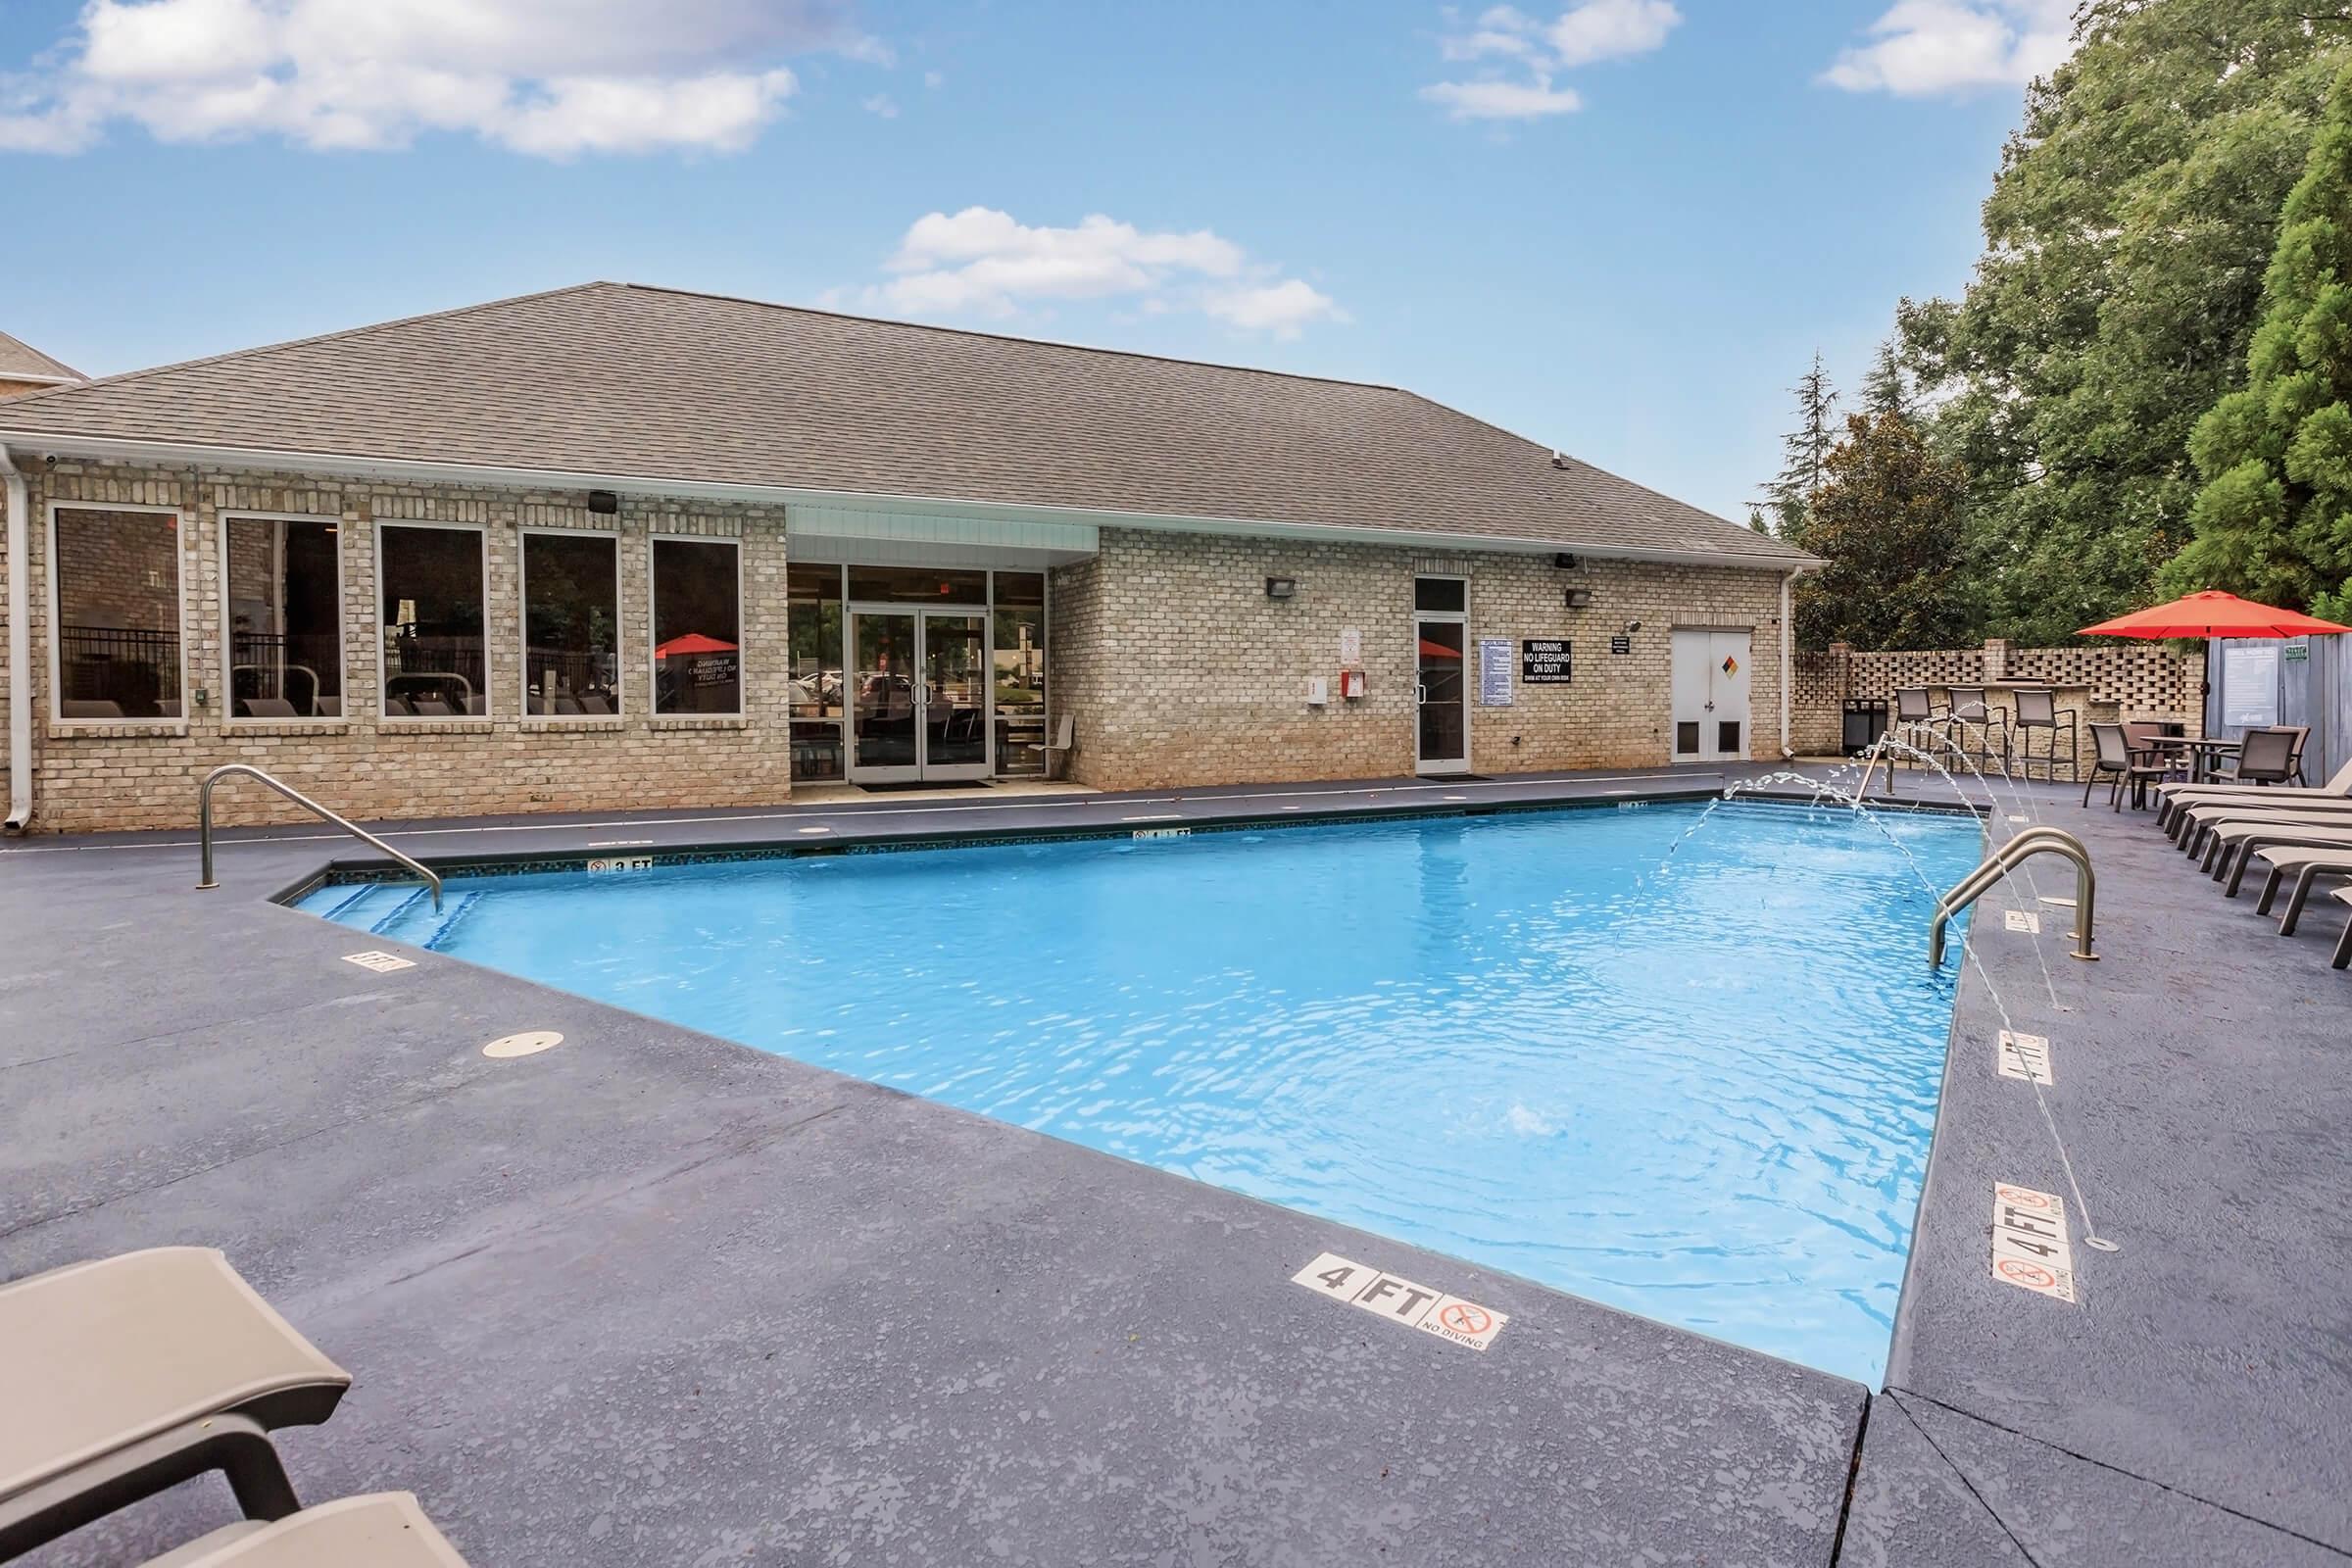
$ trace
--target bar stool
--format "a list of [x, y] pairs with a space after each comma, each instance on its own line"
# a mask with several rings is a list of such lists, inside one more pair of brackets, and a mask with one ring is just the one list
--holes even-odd
[[[1900, 733], [1914, 726], [1932, 726], [1942, 715], [1935, 709], [1928, 687], [1905, 687], [1895, 691], [1893, 730], [1905, 744], [1917, 747], [1920, 737], [1915, 732], [1908, 734]], [[1916, 767], [1920, 765], [1916, 758], [1907, 759], [1907, 764]]]
[[2054, 782], [2059, 733], [2065, 735], [2069, 782], [2079, 779], [2079, 710], [2055, 709], [2055, 690], [2047, 688], [2020, 688], [2015, 691], [2016, 712], [2015, 723], [2018, 734], [2021, 772], [2028, 780], [2032, 779], [2032, 734], [2037, 730], [2047, 732], [2044, 780]]
[[[1984, 687], [1950, 686], [1951, 705], [1944, 721], [1958, 751], [1983, 764], [1997, 760], [2004, 774], [2008, 771], [2010, 735], [2005, 711], [1990, 708]], [[1975, 730], [1980, 744], [1969, 745], [1968, 731]]]

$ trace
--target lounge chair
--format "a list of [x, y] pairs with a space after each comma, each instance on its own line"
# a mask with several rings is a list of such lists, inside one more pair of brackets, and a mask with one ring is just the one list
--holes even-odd
[[2352, 801], [2314, 801], [2269, 807], [2258, 801], [2198, 803], [2184, 807], [2175, 817], [2171, 837], [2187, 855], [2196, 856], [2206, 848], [2210, 832], [2218, 823], [2247, 821], [2310, 821], [2324, 825], [2340, 820], [2352, 823]]
[[2348, 761], [2319, 787], [2266, 787], [2221, 784], [2169, 784], [2159, 787], [2158, 825], [2170, 825], [2174, 814], [2187, 804], [2241, 802], [2257, 804], [2265, 808], [2297, 806], [2316, 801], [2352, 800], [2352, 761]]
[[2120, 796], [2127, 782], [2132, 786], [2134, 808], [2145, 805], [2147, 784], [2162, 781], [2169, 773], [2164, 763], [2143, 760], [2146, 754], [2133, 750], [2127, 736], [2126, 725], [2094, 721], [2090, 726], [2097, 753], [2083, 792], [2082, 804], [2086, 808], [2092, 789], [2102, 776], [2111, 777], [2111, 809], [2120, 809]]
[[60, 716], [64, 719], [120, 719], [125, 716], [120, 704], [111, 700], [88, 700], [63, 699], [60, 706]]
[[0, 1286], [0, 1560], [5, 1560], [178, 1483], [217, 1470], [224, 1472], [242, 1511], [251, 1519], [275, 1520], [300, 1507], [268, 1434], [277, 1427], [325, 1421], [349, 1386], [351, 1377], [302, 1338], [212, 1249], [171, 1246], [72, 1265]]
[[2343, 969], [2352, 964], [2352, 889], [2336, 889], [2330, 894], [2332, 898], [2348, 906], [2347, 921], [2330, 960], [2331, 966], [2338, 969]]
[[2278, 892], [2288, 877], [2294, 878], [2288, 903], [2280, 917], [2279, 935], [2293, 936], [2309, 895], [2322, 875], [2352, 879], [2352, 848], [2317, 848], [2274, 847], [2256, 851], [2253, 858], [2269, 865], [2266, 883], [2257, 906], [2257, 913], [2270, 914]]
[[257, 696], [238, 700], [237, 707], [242, 710], [239, 716], [262, 718], [275, 718], [292, 719], [300, 716], [293, 705], [284, 698]]
[[385, 1493], [336, 1499], [272, 1522], [248, 1520], [222, 1528], [149, 1562], [144, 1568], [466, 1568], [465, 1561], [427, 1518], [412, 1493]]
[[1044, 749], [1046, 776], [1052, 779], [1066, 773], [1067, 761], [1074, 745], [1074, 715], [1066, 711], [1058, 715], [1052, 738]]
[[2329, 848], [2352, 847], [2352, 821], [2341, 827], [2295, 822], [2247, 822], [2222, 824], [2215, 830], [2202, 866], [2218, 881], [2228, 877], [2226, 891], [2233, 897], [2255, 851], [2269, 847]]

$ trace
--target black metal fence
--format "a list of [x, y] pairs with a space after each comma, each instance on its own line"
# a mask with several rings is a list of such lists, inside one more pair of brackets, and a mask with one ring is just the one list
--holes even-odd
[[61, 698], [68, 703], [113, 704], [122, 717], [137, 718], [177, 715], [180, 697], [179, 640], [177, 631], [68, 624], [60, 625], [58, 648]]

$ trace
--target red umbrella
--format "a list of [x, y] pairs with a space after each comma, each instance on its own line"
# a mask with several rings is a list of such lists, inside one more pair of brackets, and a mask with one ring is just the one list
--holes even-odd
[[1434, 659], [1460, 660], [1463, 656], [1461, 649], [1449, 648], [1425, 638], [1419, 640], [1419, 652], [1424, 659]]
[[736, 644], [716, 640], [700, 633], [691, 632], [658, 645], [654, 652], [658, 660], [684, 656], [738, 652]]
[[2352, 632], [2352, 628], [2293, 612], [2251, 602], [2222, 591], [2203, 591], [2161, 605], [2114, 618], [2081, 630], [2077, 635], [2106, 635], [2152, 639], [2182, 638], [2276, 638]]

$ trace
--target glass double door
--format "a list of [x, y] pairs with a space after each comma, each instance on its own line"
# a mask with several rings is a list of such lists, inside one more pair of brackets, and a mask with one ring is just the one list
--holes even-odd
[[981, 610], [852, 610], [850, 616], [851, 678], [849, 776], [854, 783], [977, 780], [990, 774], [988, 620]]

